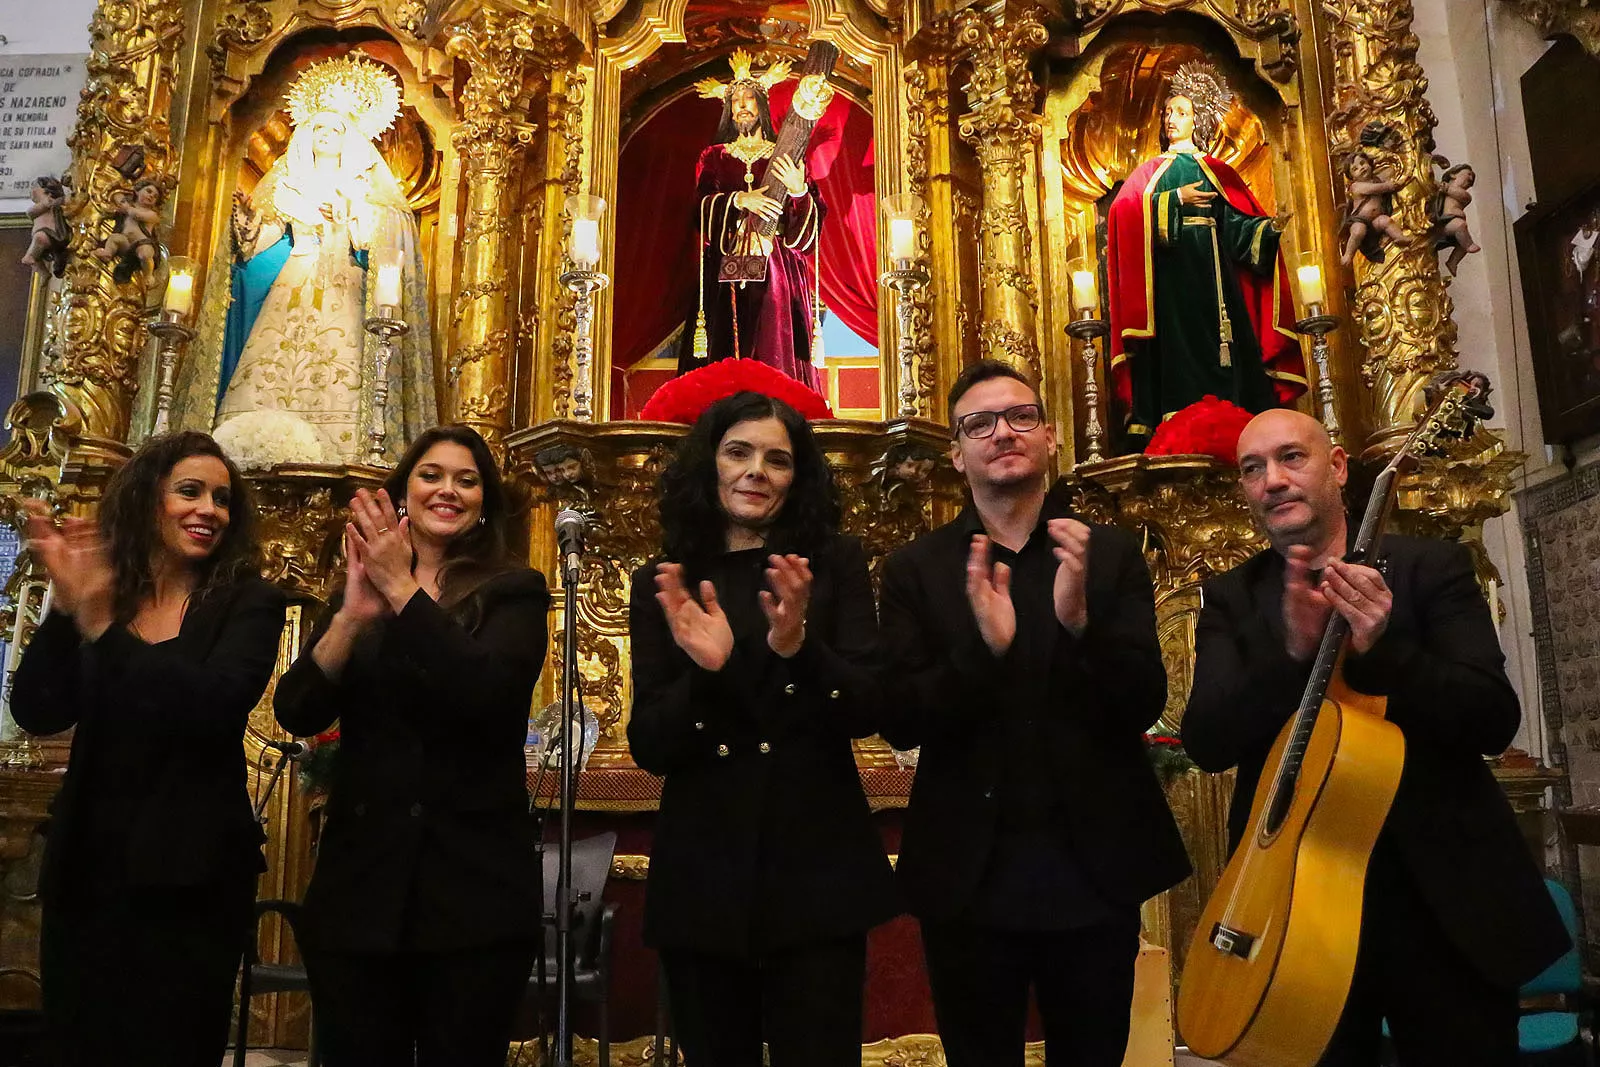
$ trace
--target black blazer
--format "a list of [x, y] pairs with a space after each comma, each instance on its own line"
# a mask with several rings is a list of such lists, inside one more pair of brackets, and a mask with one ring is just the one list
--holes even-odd
[[545, 658], [549, 597], [543, 575], [522, 567], [492, 578], [450, 613], [420, 589], [400, 612], [361, 638], [337, 681], [329, 679], [308, 652], [331, 622], [331, 610], [278, 684], [274, 707], [279, 723], [296, 735], [313, 735], [340, 722], [340, 739], [317, 861], [305, 900], [304, 941], [316, 949], [358, 952], [444, 951], [539, 935], [542, 878], [527, 790], [524, 750], [532, 694]]
[[766, 645], [767, 626], [755, 593], [764, 586], [765, 552], [730, 553], [690, 579], [712, 579], [736, 637], [735, 651], [721, 672], [702, 671], [675, 645], [655, 595], [655, 563], [636, 570], [631, 583], [630, 624], [634, 701], [627, 734], [636, 764], [665, 778], [653, 842], [645, 912], [645, 938], [652, 946], [689, 948], [729, 955], [746, 955], [863, 931], [898, 913], [891, 871], [860, 783], [850, 739], [876, 733], [881, 702], [876, 682], [877, 628], [866, 560], [856, 539], [836, 535], [810, 561], [814, 576], [805, 641], [798, 655], [784, 661]]
[[[1449, 937], [1485, 977], [1507, 987], [1522, 984], [1564, 952], [1570, 942], [1506, 799], [1482, 757], [1501, 753], [1513, 740], [1521, 718], [1517, 698], [1504, 673], [1504, 657], [1465, 547], [1452, 543], [1389, 535], [1383, 543], [1387, 582], [1393, 593], [1392, 614], [1384, 635], [1367, 655], [1348, 655], [1343, 676], [1356, 691], [1388, 696], [1388, 719], [1401, 729], [1407, 745], [1401, 782], [1379, 848], [1396, 857], [1440, 919]], [[1285, 650], [1282, 616], [1283, 556], [1270, 549], [1204, 585], [1192, 692], [1182, 726], [1185, 749], [1201, 768], [1216, 772], [1239, 766], [1229, 822], [1231, 843], [1240, 839], [1266, 758], [1278, 734], [1301, 700], [1311, 666], [1294, 662]]]
[[16, 722], [32, 734], [54, 734], [76, 726], [67, 773], [54, 803], [39, 890], [49, 900], [91, 878], [134, 887], [196, 886], [234, 878], [250, 879], [266, 868], [259, 848], [265, 838], [253, 818], [242, 743], [250, 712], [258, 704], [275, 668], [284, 618], [284, 597], [274, 586], [252, 577], [192, 601], [174, 639], [150, 645], [116, 624], [91, 644], [82, 641], [70, 617], [52, 611], [39, 626], [15, 674], [11, 707]]
[[[994, 725], [1017, 710], [996, 701], [996, 687], [1007, 666], [984, 645], [965, 593], [965, 567], [972, 535], [983, 528], [971, 507], [963, 515], [892, 554], [883, 567], [881, 615], [888, 672], [891, 721], [883, 736], [898, 748], [922, 747], [904, 827], [899, 872], [914, 912], [928, 919], [956, 919], [973, 898], [988, 863], [1000, 813], [995, 790], [1006, 763], [1005, 732]], [[1077, 639], [1054, 621], [1054, 608], [1040, 606], [1034, 616], [1052, 619], [1054, 642], [1048, 684], [1053, 713], [1042, 722], [1046, 758], [1063, 793], [1063, 832], [1099, 894], [1112, 904], [1135, 905], [1181, 881], [1191, 871], [1181, 837], [1149, 759], [1144, 734], [1163, 710], [1167, 681], [1157, 638], [1152, 583], [1136, 539], [1116, 527], [1092, 525], [1089, 553], [1088, 624]], [[1054, 603], [1050, 585], [1030, 589], [1013, 583], [1012, 595]], [[1051, 496], [1040, 521], [1072, 514]]]

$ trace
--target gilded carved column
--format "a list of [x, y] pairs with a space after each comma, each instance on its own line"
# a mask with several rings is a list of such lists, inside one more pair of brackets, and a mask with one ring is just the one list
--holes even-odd
[[465, 61], [470, 71], [461, 96], [461, 120], [451, 140], [463, 158], [465, 186], [461, 273], [451, 315], [451, 348], [446, 367], [447, 417], [474, 426], [499, 453], [509, 426], [509, 399], [516, 332], [515, 291], [511, 273], [515, 255], [513, 197], [525, 147], [531, 142], [535, 129], [525, 121], [525, 74], [537, 24], [530, 18], [486, 8], [475, 22], [454, 29], [446, 50]]
[[[1430, 229], [1428, 203], [1435, 189], [1432, 164], [1434, 115], [1426, 99], [1427, 80], [1417, 60], [1418, 39], [1412, 31], [1412, 4], [1387, 0], [1326, 0], [1322, 8], [1328, 19], [1334, 65], [1329, 116], [1330, 136], [1336, 161], [1360, 143], [1408, 182], [1396, 195], [1402, 227], [1419, 235]], [[1383, 263], [1371, 263], [1359, 256], [1354, 266], [1356, 293], [1350, 310], [1368, 353], [1361, 371], [1371, 393], [1374, 429], [1367, 448], [1380, 450], [1404, 436], [1424, 407], [1422, 389], [1430, 375], [1455, 366], [1456, 326], [1432, 241], [1418, 241], [1407, 247], [1391, 247]]]
[[1026, 197], [1027, 156], [1039, 141], [1041, 117], [1033, 110], [1037, 87], [1028, 69], [1029, 56], [1048, 41], [1047, 31], [1032, 10], [991, 15], [969, 7], [954, 20], [955, 45], [961, 58], [970, 63], [971, 77], [965, 88], [969, 110], [959, 118], [959, 135], [975, 148], [982, 174], [983, 200], [979, 223], [982, 296], [979, 331], [979, 355], [1024, 367], [1038, 379], [1041, 373], [1036, 321], [1037, 293], [1032, 271], [1032, 251]]
[[944, 419], [941, 400], [962, 365], [962, 325], [957, 316], [963, 301], [965, 285], [974, 273], [962, 257], [962, 231], [956, 224], [956, 192], [952, 175], [948, 40], [948, 24], [925, 32], [925, 53], [916, 61], [905, 64], [902, 73], [906, 106], [905, 177], [907, 191], [921, 196], [927, 206], [927, 222], [919, 231], [918, 264], [944, 283], [940, 286], [928, 286], [913, 291], [913, 347], [917, 415], [937, 421]]
[[[549, 326], [541, 331], [534, 367], [540, 381], [548, 384], [540, 388], [532, 422], [553, 418], [577, 418], [586, 406], [590, 419], [607, 417], [606, 386], [599, 373], [605, 341], [598, 335], [587, 378], [579, 382], [574, 337], [577, 325], [574, 293], [557, 282], [566, 265], [566, 240], [571, 228], [564, 201], [585, 189], [584, 136], [590, 111], [588, 71], [581, 65], [582, 55], [567, 31], [552, 29], [542, 42], [536, 60], [543, 84], [544, 125], [540, 166], [525, 194], [539, 203], [545, 221], [542, 236], [531, 263], [537, 293], [538, 321]], [[597, 295], [593, 310], [596, 326], [605, 321], [605, 292]]]
[[[102, 0], [90, 23], [91, 49], [76, 125], [70, 137], [72, 194], [67, 206], [71, 235], [70, 258], [59, 299], [56, 349], [46, 370], [54, 388], [82, 418], [79, 448], [119, 455], [129, 428], [140, 357], [147, 341], [143, 321], [147, 285], [141, 272], [120, 287], [112, 279], [112, 265], [92, 255], [109, 231], [104, 219], [119, 212], [113, 196], [131, 193], [135, 181], [154, 180], [165, 197], [175, 186], [169, 118], [179, 50], [183, 40], [183, 0]], [[123, 172], [114, 168], [120, 152]], [[142, 152], [142, 171], [134, 165]]]

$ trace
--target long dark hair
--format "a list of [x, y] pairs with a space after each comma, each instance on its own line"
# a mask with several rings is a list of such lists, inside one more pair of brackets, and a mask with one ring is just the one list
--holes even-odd
[[[730, 87], [723, 101], [722, 112], [714, 144], [727, 144], [736, 140], [739, 135], [738, 128], [732, 117], [732, 100], [735, 87]], [[767, 93], [756, 87], [754, 91], [756, 95], [759, 132], [769, 141], [776, 142], [776, 134]]]
[[482, 480], [483, 498], [481, 521], [446, 545], [444, 562], [437, 577], [442, 608], [451, 609], [461, 604], [487, 580], [516, 566], [508, 544], [509, 504], [497, 463], [487, 444], [478, 432], [466, 425], [452, 424], [429, 428], [421, 433], [405, 452], [383, 485], [396, 509], [405, 505], [409, 477], [428, 450], [441, 441], [460, 445], [470, 452]]
[[199, 578], [191, 599], [196, 603], [210, 593], [259, 572], [256, 512], [252, 492], [236, 466], [209, 435], [195, 431], [180, 431], [151, 438], [117, 470], [108, 483], [98, 513], [98, 521], [109, 550], [114, 576], [114, 603], [116, 618], [124, 623], [135, 615], [142, 601], [155, 590], [151, 558], [160, 546], [158, 511], [161, 506], [161, 483], [182, 460], [200, 455], [220, 459], [228, 473], [230, 486], [229, 521], [215, 550], [200, 564]]
[[785, 500], [769, 532], [767, 545], [772, 552], [813, 555], [838, 528], [840, 509], [833, 475], [807, 421], [785, 402], [751, 391], [743, 391], [710, 404], [680, 443], [675, 456], [659, 479], [659, 512], [663, 535], [663, 551], [666, 558], [696, 566], [725, 552], [728, 519], [719, 501], [716, 455], [722, 439], [734, 425], [747, 421], [777, 418], [788, 432], [794, 459], [794, 477]]

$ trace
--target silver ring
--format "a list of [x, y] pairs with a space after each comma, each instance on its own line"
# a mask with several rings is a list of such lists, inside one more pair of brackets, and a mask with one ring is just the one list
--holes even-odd
[[385, 527], [380, 529], [376, 532], [382, 533], [389, 532], [389, 528]]

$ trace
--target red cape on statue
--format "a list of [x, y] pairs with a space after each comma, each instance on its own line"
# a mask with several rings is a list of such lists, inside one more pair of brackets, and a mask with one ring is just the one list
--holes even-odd
[[[1107, 276], [1113, 298], [1109, 300], [1111, 371], [1114, 393], [1127, 411], [1132, 406], [1132, 386], [1126, 341], [1153, 337], [1154, 320], [1149, 188], [1169, 157], [1164, 154], [1145, 161], [1131, 173], [1111, 205], [1108, 220]], [[1268, 374], [1281, 404], [1289, 405], [1306, 389], [1304, 360], [1298, 336], [1291, 330], [1296, 318], [1285, 264], [1280, 254], [1273, 278], [1265, 278], [1242, 266], [1235, 269]], [[1202, 154], [1199, 158], [1228, 203], [1239, 212], [1256, 218], [1268, 215], [1234, 168], [1212, 156]], [[1284, 380], [1281, 374], [1294, 375], [1299, 381]]]

